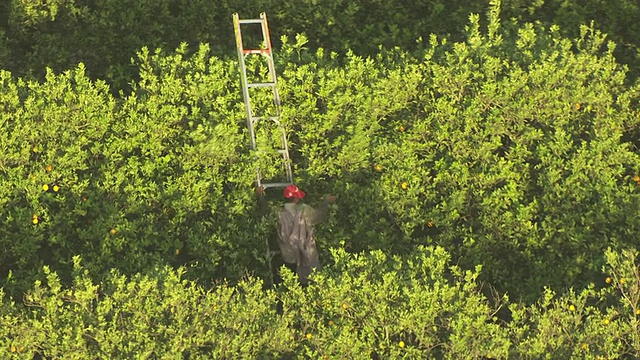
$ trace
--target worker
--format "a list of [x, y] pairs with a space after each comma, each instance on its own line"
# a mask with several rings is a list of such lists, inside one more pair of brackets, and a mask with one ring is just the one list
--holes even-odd
[[[326, 195], [321, 205], [316, 208], [302, 202], [305, 197], [305, 193], [293, 184], [286, 187], [283, 192], [286, 202], [280, 211], [278, 221], [278, 243], [285, 265], [296, 272], [302, 285], [308, 284], [308, 277], [314, 269], [319, 269], [320, 265], [318, 252], [314, 232], [314, 227], [328, 217], [328, 204], [335, 202], [336, 196]], [[263, 195], [265, 189], [259, 188], [256, 193]], [[264, 203], [262, 195], [260, 200]]]

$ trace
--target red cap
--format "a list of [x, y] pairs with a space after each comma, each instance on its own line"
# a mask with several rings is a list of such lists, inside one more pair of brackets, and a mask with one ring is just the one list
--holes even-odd
[[305, 194], [304, 192], [300, 190], [297, 186], [292, 184], [292, 185], [287, 186], [284, 190], [284, 197], [287, 198], [296, 198], [300, 199], [304, 198]]

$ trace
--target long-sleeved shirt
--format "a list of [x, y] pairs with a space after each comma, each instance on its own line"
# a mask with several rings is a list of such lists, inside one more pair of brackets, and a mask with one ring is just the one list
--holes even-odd
[[303, 203], [287, 203], [280, 212], [279, 221], [278, 242], [284, 262], [296, 264], [298, 276], [302, 282], [306, 282], [308, 276], [314, 268], [319, 268], [320, 264], [314, 231], [314, 226], [324, 220], [328, 214], [328, 202], [325, 200], [320, 207], [315, 208]]

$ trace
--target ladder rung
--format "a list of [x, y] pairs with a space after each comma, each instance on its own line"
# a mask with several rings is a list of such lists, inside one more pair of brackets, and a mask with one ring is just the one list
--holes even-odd
[[281, 182], [279, 183], [261, 183], [261, 186], [265, 188], [281, 187], [285, 187], [292, 184], [293, 183], [287, 182]]
[[271, 116], [273, 117], [266, 116], [268, 117], [260, 116], [252, 116], [251, 119], [254, 122], [262, 120], [271, 120], [277, 122], [279, 122], [280, 118], [279, 116]]
[[249, 54], [265, 54], [270, 55], [271, 52], [270, 49], [246, 49], [242, 51], [244, 55]]
[[239, 22], [239, 24], [261, 24], [263, 21], [263, 19], [240, 19]]
[[269, 87], [271, 87], [277, 85], [274, 83], [276, 82], [267, 82], [263, 83], [248, 83], [247, 86], [249, 88]]

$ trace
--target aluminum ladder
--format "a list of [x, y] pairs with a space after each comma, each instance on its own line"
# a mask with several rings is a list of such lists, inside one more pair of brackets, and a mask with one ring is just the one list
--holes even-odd
[[[241, 83], [247, 118], [247, 122], [252, 148], [255, 152], [259, 152], [256, 136], [256, 125], [261, 121], [272, 121], [277, 127], [281, 134], [280, 147], [277, 151], [282, 156], [286, 178], [285, 182], [264, 182], [260, 166], [256, 167], [256, 186], [263, 189], [285, 187], [293, 183], [293, 176], [287, 140], [286, 132], [281, 122], [281, 104], [277, 88], [277, 79], [273, 57], [272, 48], [266, 14], [262, 12], [259, 19], [240, 19], [237, 13], [233, 13], [233, 22], [239, 63]], [[273, 116], [257, 116], [252, 106], [250, 90], [256, 88], [272, 88], [273, 102], [275, 109]], [[246, 58], [251, 55], [260, 55], [267, 59], [269, 77], [267, 82], [248, 83]], [[241, 25], [261, 25], [264, 49], [244, 49]], [[265, 237], [266, 251], [265, 257], [269, 267], [270, 284], [274, 284], [272, 264], [272, 258], [280, 251], [271, 251], [269, 243], [269, 239]]]
[[[291, 163], [287, 141], [286, 131], [281, 123], [281, 105], [277, 87], [277, 80], [266, 14], [262, 12], [259, 19], [240, 19], [237, 13], [233, 13], [233, 21], [240, 71], [241, 83], [247, 118], [247, 124], [251, 141], [251, 146], [254, 151], [259, 151], [256, 139], [256, 125], [261, 121], [272, 121], [279, 129], [281, 133], [280, 147], [277, 151], [282, 156], [286, 178], [286, 182], [264, 182], [261, 170], [259, 166], [256, 170], [256, 186], [266, 189], [272, 187], [285, 187], [293, 183], [293, 177]], [[271, 88], [273, 95], [273, 103], [275, 107], [276, 114], [272, 116], [257, 116], [254, 112], [252, 106], [250, 90], [254, 88]], [[267, 59], [269, 75], [268, 81], [262, 82], [248, 83], [247, 70], [245, 61], [248, 55], [260, 55]], [[262, 30], [263, 43], [265, 44], [265, 49], [244, 49], [241, 27], [241, 25], [260, 25]]]

